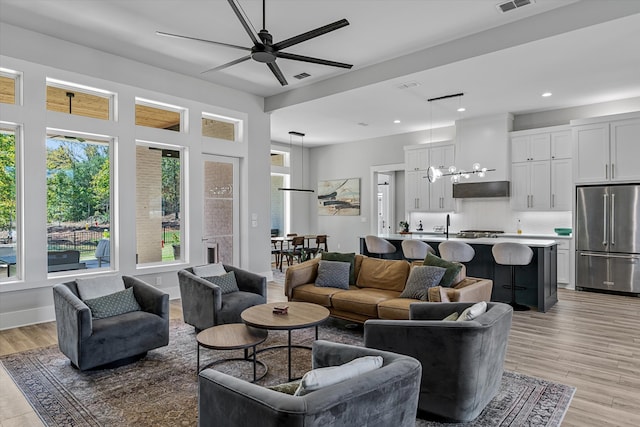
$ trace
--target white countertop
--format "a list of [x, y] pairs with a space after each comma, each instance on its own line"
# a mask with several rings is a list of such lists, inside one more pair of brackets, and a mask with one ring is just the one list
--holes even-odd
[[[556, 240], [534, 238], [512, 237], [515, 236], [524, 236], [522, 235], [511, 235], [506, 237], [488, 238], [461, 238], [453, 237], [450, 232], [450, 236], [448, 240], [465, 242], [470, 244], [493, 245], [497, 243], [508, 242], [518, 243], [533, 247], [549, 247], [557, 244]], [[424, 240], [440, 242], [447, 240], [445, 236], [441, 233], [435, 235], [417, 234], [379, 234], [378, 237], [394, 240], [410, 240], [414, 239], [419, 240]], [[556, 236], [559, 237], [566, 237], [564, 236]]]
[[[573, 237], [573, 235], [565, 236], [558, 235], [553, 233], [547, 234], [543, 234], [525, 233], [521, 234], [513, 233], [502, 233], [498, 235], [501, 237], [515, 238], [522, 239], [520, 238], [534, 239], [547, 239], [556, 240], [560, 239], [567, 240], [571, 240]], [[411, 234], [419, 236], [441, 236], [445, 234], [442, 232], [426, 231], [411, 231]], [[459, 232], [457, 231], [454, 232], [450, 231], [450, 236], [454, 236]]]

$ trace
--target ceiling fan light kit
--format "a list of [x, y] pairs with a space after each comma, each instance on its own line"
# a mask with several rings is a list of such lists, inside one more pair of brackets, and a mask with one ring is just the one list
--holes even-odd
[[248, 51], [249, 54], [225, 64], [206, 70], [202, 73], [218, 71], [251, 59], [257, 62], [266, 64], [281, 85], [285, 87], [288, 83], [276, 62], [277, 58], [287, 59], [336, 67], [350, 69], [354, 65], [345, 63], [284, 52], [282, 50], [349, 25], [347, 20], [343, 19], [306, 32], [274, 44], [272, 36], [266, 28], [265, 15], [265, 0], [263, 0], [262, 29], [256, 34], [253, 27], [236, 0], [228, 0], [231, 7], [253, 43], [252, 48], [187, 36], [157, 31], [157, 35], [205, 42], [222, 46]]

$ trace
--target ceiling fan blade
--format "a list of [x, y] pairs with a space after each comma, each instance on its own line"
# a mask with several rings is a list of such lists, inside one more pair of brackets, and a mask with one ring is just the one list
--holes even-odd
[[277, 64], [274, 62], [266, 64], [278, 80], [282, 86], [284, 86], [288, 85], [288, 83]]
[[344, 63], [327, 60], [311, 57], [300, 55], [283, 52], [277, 52], [276, 56], [280, 58], [301, 61], [331, 66], [350, 69], [354, 65]]
[[217, 45], [238, 49], [249, 51], [251, 51], [251, 48], [230, 44], [203, 39], [187, 36], [174, 34], [158, 31], [156, 31], [157, 36], [158, 35], [175, 38], [192, 40], [204, 42]]
[[249, 26], [248, 18], [245, 17], [240, 9], [237, 4], [235, 0], [227, 0], [236, 15], [240, 21], [245, 30], [248, 34], [254, 44], [254, 45], [261, 44], [261, 43], [256, 36], [250, 25]]
[[202, 74], [213, 71], [219, 71], [234, 65], [248, 60], [251, 59], [251, 55], [247, 55], [247, 56], [242, 57], [232, 61], [216, 67], [208, 69], [200, 73]]
[[279, 50], [298, 44], [305, 41], [322, 35], [349, 25], [349, 23], [346, 19], [342, 19], [335, 22], [298, 35], [277, 43], [273, 45], [274, 49]]

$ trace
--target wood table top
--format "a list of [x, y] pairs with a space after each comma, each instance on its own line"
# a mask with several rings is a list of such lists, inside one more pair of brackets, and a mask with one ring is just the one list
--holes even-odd
[[247, 327], [247, 325], [240, 323], [235, 324], [225, 324], [212, 327], [204, 330], [197, 334], [197, 342], [204, 347], [219, 350], [242, 349], [252, 347], [265, 341], [268, 335], [266, 330]]
[[[259, 328], [278, 330], [287, 330], [304, 328], [317, 325], [327, 319], [330, 313], [328, 309], [317, 304], [301, 302], [282, 302], [280, 303], [270, 303], [258, 305], [245, 309], [241, 314], [241, 318], [247, 325]], [[288, 306], [288, 314], [276, 314], [272, 311], [274, 306]]]

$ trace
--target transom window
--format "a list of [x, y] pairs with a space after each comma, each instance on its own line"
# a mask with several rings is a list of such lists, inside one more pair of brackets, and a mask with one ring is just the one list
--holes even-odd
[[232, 141], [237, 141], [238, 139], [239, 121], [229, 118], [207, 113], [202, 113], [202, 136], [210, 137]]
[[136, 98], [135, 115], [135, 119], [136, 125], [179, 132], [186, 131], [183, 125], [185, 109], [180, 107], [153, 101]]
[[111, 120], [115, 95], [107, 91], [102, 90], [81, 85], [76, 85], [51, 79], [47, 79], [47, 89], [46, 100], [47, 110], [104, 120]]

